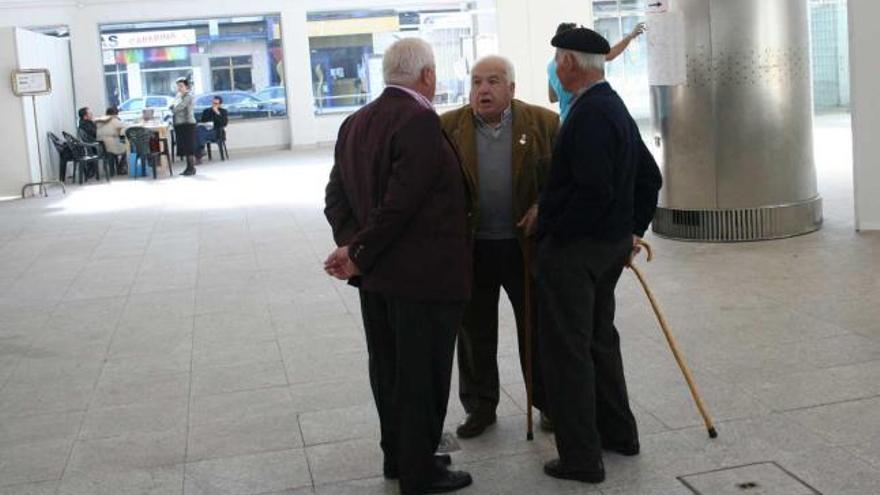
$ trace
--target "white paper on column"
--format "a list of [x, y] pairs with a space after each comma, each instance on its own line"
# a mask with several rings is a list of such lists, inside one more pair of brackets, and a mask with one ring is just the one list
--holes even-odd
[[670, 11], [659, 14], [652, 14], [647, 16], [647, 30], [648, 64], [649, 84], [657, 86], [670, 86], [683, 85], [687, 83], [687, 74], [685, 45], [684, 16], [680, 11]]

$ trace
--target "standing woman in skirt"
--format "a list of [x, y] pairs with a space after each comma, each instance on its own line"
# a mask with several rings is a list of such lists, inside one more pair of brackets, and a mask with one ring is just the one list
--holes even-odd
[[176, 139], [177, 155], [185, 160], [187, 165], [182, 174], [187, 176], [195, 175], [194, 158], [196, 151], [196, 122], [194, 114], [194, 99], [191, 93], [191, 84], [187, 78], [181, 78], [176, 81], [178, 94], [171, 108], [173, 115], [173, 122]]

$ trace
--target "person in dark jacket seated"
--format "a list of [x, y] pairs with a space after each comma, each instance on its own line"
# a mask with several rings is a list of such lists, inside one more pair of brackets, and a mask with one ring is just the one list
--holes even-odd
[[[79, 121], [78, 124], [80, 138], [87, 143], [97, 143], [97, 124], [94, 119], [94, 115], [89, 107], [83, 107], [78, 110]], [[86, 173], [86, 178], [88, 179], [94, 177], [97, 172], [97, 164], [93, 162], [87, 166]]]
[[223, 99], [219, 96], [215, 96], [212, 101], [212, 106], [204, 110], [201, 115], [199, 121], [202, 123], [213, 123], [213, 128], [209, 129], [204, 126], [198, 126], [197, 138], [198, 140], [198, 147], [197, 162], [200, 163], [205, 151], [205, 146], [208, 141], [220, 143], [226, 140], [225, 128], [228, 124], [228, 111], [222, 107]]
[[93, 113], [89, 107], [83, 107], [78, 110], [79, 122], [78, 127], [86, 141], [92, 143], [97, 141], [97, 125], [94, 119]]

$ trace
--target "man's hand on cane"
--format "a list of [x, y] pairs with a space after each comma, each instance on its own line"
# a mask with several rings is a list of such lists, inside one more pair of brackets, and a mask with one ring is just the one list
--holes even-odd
[[349, 257], [349, 250], [348, 246], [342, 246], [333, 251], [324, 263], [324, 268], [326, 273], [340, 280], [348, 280], [357, 276], [361, 275], [361, 271]]
[[631, 266], [636, 257], [641, 253], [642, 249], [642, 238], [639, 236], [634, 234], [632, 237], [633, 239], [633, 245], [632, 250], [627, 263], [627, 266]]
[[529, 209], [517, 225], [518, 228], [522, 229], [526, 237], [530, 237], [534, 235], [537, 229], [538, 219], [538, 205], [536, 204]]

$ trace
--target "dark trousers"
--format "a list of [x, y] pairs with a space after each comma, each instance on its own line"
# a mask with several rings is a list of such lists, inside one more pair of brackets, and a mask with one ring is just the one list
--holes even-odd
[[[500, 398], [499, 373], [497, 359], [498, 335], [498, 310], [500, 289], [504, 288], [513, 308], [517, 329], [521, 367], [526, 380], [524, 306], [525, 299], [523, 254], [519, 241], [513, 240], [476, 240], [474, 248], [474, 285], [472, 298], [466, 309], [458, 345], [458, 360], [460, 384], [460, 399], [467, 413], [494, 413]], [[537, 294], [533, 285], [532, 294], [532, 323], [533, 399], [536, 407], [544, 412], [546, 403], [537, 347]]]
[[626, 445], [638, 441], [636, 422], [629, 405], [620, 349], [619, 335], [614, 325], [615, 302], [614, 291], [633, 245], [630, 237], [616, 242], [577, 240], [563, 244], [548, 237], [539, 243], [537, 260], [540, 297], [541, 347], [545, 364], [544, 375], [560, 460], [563, 464], [576, 469], [592, 467], [601, 456], [601, 442]]
[[397, 464], [402, 494], [420, 493], [423, 486], [430, 482], [434, 473], [433, 457], [440, 442], [447, 410], [456, 335], [462, 317], [463, 303], [419, 303], [400, 300], [361, 290], [361, 307], [368, 345], [370, 379], [381, 425], [381, 445], [387, 465]]

